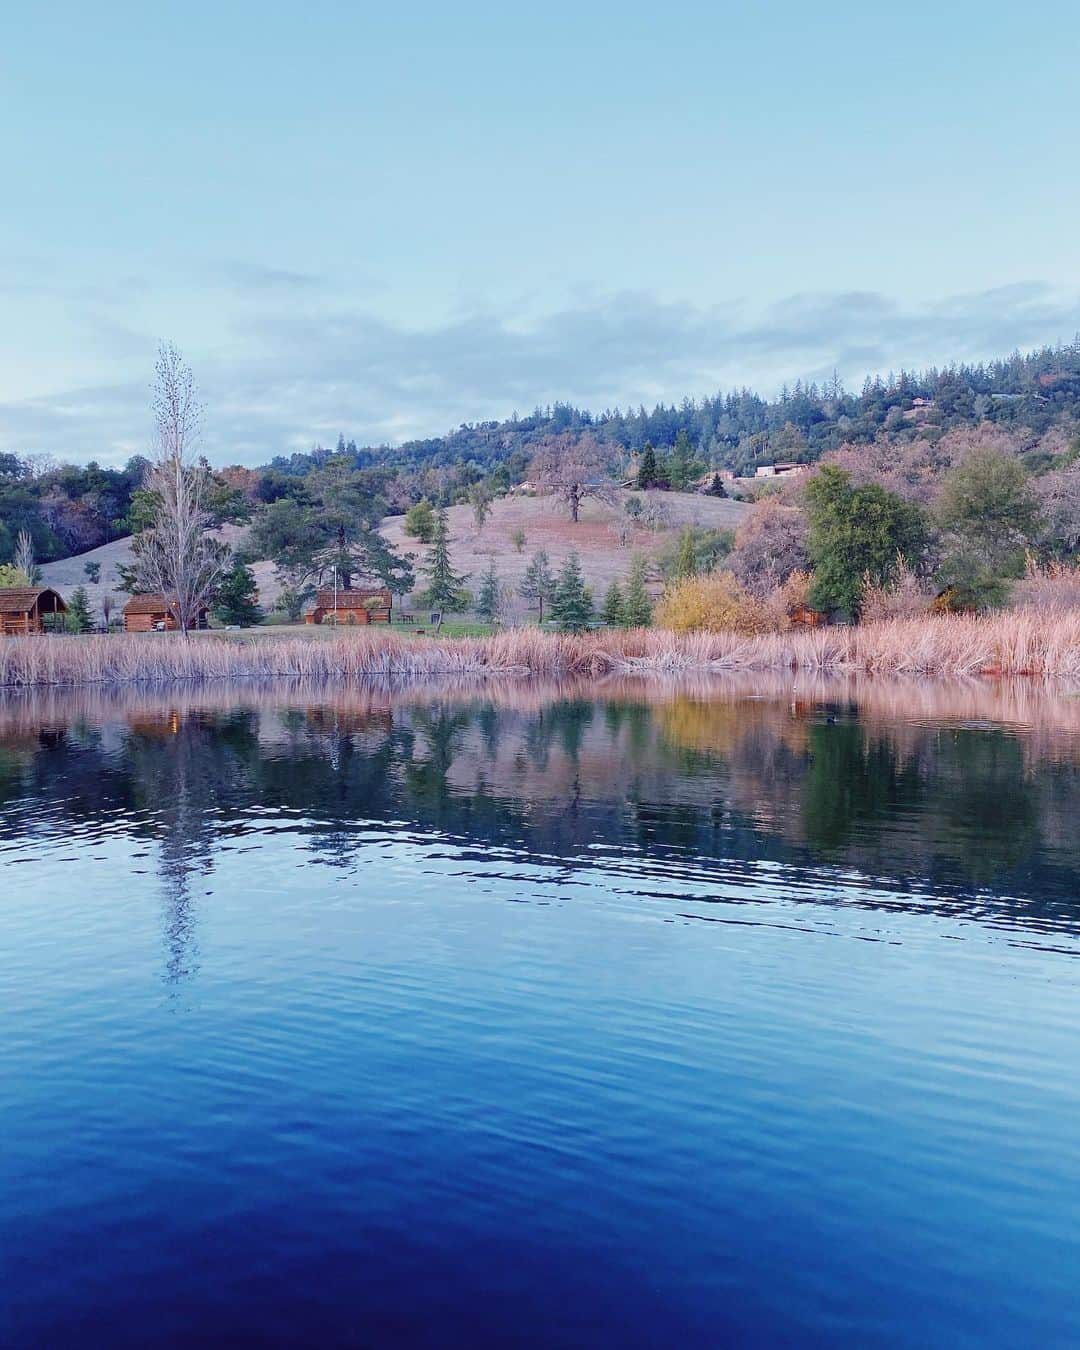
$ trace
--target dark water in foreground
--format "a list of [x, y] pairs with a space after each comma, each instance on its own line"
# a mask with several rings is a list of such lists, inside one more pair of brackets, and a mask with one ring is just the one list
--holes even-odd
[[1080, 702], [1012, 691], [775, 687], [594, 687], [352, 691], [219, 689], [113, 700], [63, 694], [0, 700], [0, 1341], [7, 1345], [250, 1343], [286, 1344], [1027, 1346], [1080, 1344]]

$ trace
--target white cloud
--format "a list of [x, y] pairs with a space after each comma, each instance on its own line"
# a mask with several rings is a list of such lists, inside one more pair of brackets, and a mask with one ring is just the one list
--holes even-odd
[[[340, 430], [369, 445], [440, 433], [462, 422], [498, 418], [559, 399], [599, 410], [747, 385], [768, 393], [797, 378], [819, 378], [835, 369], [856, 386], [868, 372], [986, 358], [1071, 337], [1080, 327], [1080, 300], [1039, 281], [955, 297], [915, 307], [876, 293], [797, 294], [757, 312], [735, 303], [709, 306], [663, 301], [645, 292], [593, 297], [524, 324], [517, 314], [475, 313], [423, 329], [409, 328], [327, 298], [333, 291], [314, 275], [242, 267], [232, 269], [233, 280], [260, 303], [240, 306], [231, 324], [228, 356], [189, 354], [207, 406], [205, 450], [217, 462], [263, 463], [274, 455], [333, 441]], [[63, 390], [47, 397], [0, 403], [0, 448], [28, 453], [48, 451], [63, 459], [117, 462], [146, 447], [149, 425], [147, 386], [154, 348], [147, 337], [145, 377]], [[117, 369], [130, 370], [137, 334], [102, 325], [101, 342], [116, 345]]]

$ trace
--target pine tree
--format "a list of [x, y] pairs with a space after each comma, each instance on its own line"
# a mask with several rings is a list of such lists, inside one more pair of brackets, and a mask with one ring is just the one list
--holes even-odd
[[623, 597], [624, 622], [629, 627], [643, 627], [651, 624], [652, 614], [652, 604], [645, 584], [646, 572], [645, 559], [639, 555], [633, 558], [627, 579]]
[[593, 618], [593, 604], [591, 594], [585, 586], [577, 553], [571, 553], [561, 569], [551, 605], [551, 617], [564, 632], [579, 632], [585, 629]]
[[518, 588], [519, 594], [530, 603], [539, 606], [539, 621], [543, 622], [544, 605], [552, 599], [555, 591], [556, 582], [550, 570], [548, 557], [545, 551], [538, 551], [533, 557], [527, 567]]
[[685, 430], [680, 430], [676, 438], [675, 444], [667, 464], [668, 476], [672, 489], [682, 491], [688, 487], [698, 466], [695, 462], [689, 438]]
[[494, 623], [498, 617], [501, 605], [499, 580], [496, 572], [494, 558], [492, 558], [488, 569], [482, 577], [476, 608], [479, 616], [489, 623]]
[[637, 485], [639, 489], [644, 490], [648, 489], [658, 480], [659, 472], [657, 460], [652, 444], [646, 441], [639, 464], [637, 476]]
[[452, 571], [449, 549], [450, 540], [446, 510], [442, 507], [436, 514], [431, 551], [421, 570], [428, 579], [428, 586], [423, 595], [424, 602], [433, 610], [453, 612], [460, 603], [460, 593], [466, 578]]
[[253, 626], [262, 620], [262, 612], [257, 602], [257, 583], [252, 570], [238, 559], [234, 559], [233, 565], [223, 576], [218, 585], [213, 607], [214, 616], [225, 625]]
[[606, 593], [601, 613], [601, 617], [604, 623], [610, 626], [621, 626], [624, 622], [624, 607], [622, 591], [617, 580], [613, 580]]
[[65, 626], [71, 631], [77, 633], [86, 633], [91, 631], [93, 627], [93, 622], [89, 607], [87, 593], [84, 587], [80, 585], [72, 594], [65, 619]]

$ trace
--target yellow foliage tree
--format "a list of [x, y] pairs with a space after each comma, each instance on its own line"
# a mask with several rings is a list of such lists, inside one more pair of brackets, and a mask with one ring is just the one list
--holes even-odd
[[791, 613], [806, 604], [811, 578], [806, 572], [795, 572], [762, 599], [754, 597], [729, 570], [720, 570], [708, 574], [685, 578], [670, 586], [656, 608], [654, 619], [656, 625], [678, 633], [699, 631], [714, 632], [731, 632], [746, 636], [769, 632], [783, 631], [791, 627]]

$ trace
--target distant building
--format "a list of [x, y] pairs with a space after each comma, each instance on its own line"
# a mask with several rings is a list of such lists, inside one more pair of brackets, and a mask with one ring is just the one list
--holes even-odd
[[789, 477], [797, 475], [807, 471], [810, 467], [807, 463], [785, 462], [758, 466], [755, 471], [755, 478]]
[[333, 623], [354, 626], [391, 622], [392, 600], [391, 592], [385, 588], [360, 589], [321, 590], [316, 595], [314, 608], [304, 616], [307, 624]]
[[0, 587], [0, 635], [10, 636], [43, 633], [44, 629], [43, 619], [45, 615], [66, 613], [67, 606], [60, 594], [49, 586]]
[[[178, 630], [179, 624], [176, 617], [175, 602], [167, 600], [162, 594], [143, 594], [133, 596], [122, 610], [124, 631], [129, 633]], [[208, 628], [208, 611], [205, 606], [200, 608], [194, 628], [204, 629]]]

